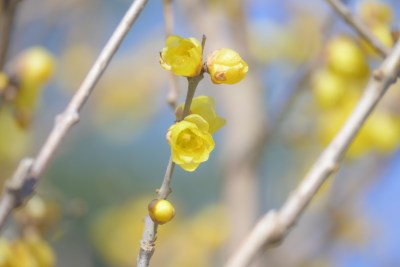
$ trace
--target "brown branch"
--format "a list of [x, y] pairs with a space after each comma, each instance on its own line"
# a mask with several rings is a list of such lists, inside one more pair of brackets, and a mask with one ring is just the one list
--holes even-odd
[[24, 175], [18, 175], [25, 161], [21, 161], [16, 173], [7, 184], [18, 184], [17, 188], [7, 186], [0, 201], [0, 229], [4, 226], [6, 219], [14, 208], [18, 207], [20, 203], [33, 193], [34, 189], [40, 178], [53, 156], [55, 152], [72, 126], [78, 122], [79, 118], [79, 113], [86, 102], [98, 81], [102, 75], [127, 34], [135, 21], [149, 0], [136, 0], [131, 5], [115, 30], [77, 91], [64, 111], [56, 119], [55, 124], [46, 141], [37, 155], [27, 173], [23, 171]]
[[241, 267], [248, 266], [263, 246], [275, 244], [281, 242], [303, 213], [312, 199], [325, 181], [339, 168], [339, 164], [344, 154], [360, 129], [390, 85], [396, 81], [400, 70], [400, 42], [398, 42], [393, 49], [391, 53], [384, 61], [378, 69], [373, 73], [362, 97], [352, 113], [340, 131], [329, 145], [323, 152], [309, 172], [294, 192], [288, 198], [280, 210], [276, 211], [272, 210], [261, 218], [246, 239], [228, 261], [225, 267]]
[[370, 30], [365, 26], [363, 22], [353, 15], [349, 9], [339, 0], [326, 0], [329, 5], [344, 19], [346, 23], [353, 27], [356, 32], [366, 41], [383, 57], [389, 56], [390, 49], [385, 46], [380, 40], [376, 38]]
[[2, 3], [0, 10], [1, 19], [0, 48], [0, 70], [3, 70], [4, 66], [6, 62], [7, 55], [10, 42], [12, 30], [14, 25], [14, 20], [18, 4], [23, 0], [0, 0]]
[[[155, 250], [155, 243], [157, 235], [158, 224], [152, 221], [150, 217], [146, 215], [145, 220], [145, 225], [144, 230], [140, 244], [140, 248], [139, 255], [137, 261], [137, 267], [145, 267], [149, 266], [150, 260]], [[166, 199], [172, 191], [171, 187], [172, 177], [175, 165], [175, 164], [172, 160], [172, 155], [169, 160], [162, 184], [161, 188], [157, 192], [157, 199]], [[186, 97], [184, 109], [181, 116], [179, 120], [183, 120], [189, 113], [191, 104], [197, 87], [199, 82], [203, 79], [203, 71], [199, 75], [192, 78], [188, 78], [188, 92]], [[204, 35], [202, 45], [204, 49], [205, 38]]]

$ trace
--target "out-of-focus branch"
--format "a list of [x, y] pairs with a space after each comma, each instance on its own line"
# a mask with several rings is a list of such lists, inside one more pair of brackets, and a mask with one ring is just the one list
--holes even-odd
[[384, 57], [388, 55], [390, 51], [380, 40], [375, 37], [369, 29], [365, 26], [363, 22], [353, 15], [349, 9], [339, 0], [325, 0], [348, 24], [354, 28], [356, 32], [372, 46], [380, 55]]
[[0, 70], [2, 70], [5, 64], [12, 32], [14, 21], [15, 16], [18, 4], [21, 0], [0, 0], [1, 3], [0, 8], [0, 28], [1, 26], [0, 33]]
[[[33, 161], [23, 172], [18, 172], [25, 164], [23, 159], [21, 162], [15, 174], [7, 184], [18, 185], [13, 187], [7, 186], [0, 201], [0, 229], [3, 227], [7, 218], [13, 209], [19, 206], [33, 191], [40, 178], [53, 156], [56, 150], [64, 139], [71, 127], [79, 121], [79, 113], [86, 102], [98, 81], [102, 75], [127, 34], [135, 21], [149, 0], [136, 0], [131, 5], [98, 57], [96, 61], [64, 111], [56, 117], [55, 124], [46, 141]], [[16, 174], [21, 173], [21, 175]]]
[[309, 172], [295, 191], [290, 195], [281, 209], [277, 211], [272, 210], [262, 217], [245, 240], [240, 247], [232, 256], [225, 266], [228, 267], [241, 267], [248, 266], [263, 246], [275, 244], [283, 240], [288, 232], [298, 220], [307, 207], [310, 202], [327, 178], [338, 169], [340, 160], [346, 151], [360, 129], [390, 85], [396, 81], [400, 70], [400, 41], [395, 46], [391, 54], [386, 58], [382, 64], [373, 74], [368, 84], [362, 97], [354, 110], [338, 134], [320, 156]]
[[[175, 111], [179, 97], [179, 91], [180, 93], [177, 77], [172, 73], [168, 73], [169, 92], [168, 93], [167, 98], [167, 102], [171, 107], [174, 111]], [[166, 38], [171, 35], [173, 34], [173, 19], [172, 0], [164, 0], [163, 3], [164, 22], [165, 30], [165, 34]]]
[[172, 35], [173, 31], [173, 19], [172, 0], [164, 0], [163, 3], [164, 22], [165, 34], [166, 38], [171, 35]]

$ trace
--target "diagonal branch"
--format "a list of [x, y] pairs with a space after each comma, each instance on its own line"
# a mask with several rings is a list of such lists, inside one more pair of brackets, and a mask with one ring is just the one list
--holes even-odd
[[280, 210], [276, 211], [273, 210], [269, 212], [260, 219], [246, 239], [228, 261], [225, 267], [241, 267], [248, 266], [250, 262], [254, 259], [256, 255], [264, 246], [271, 245], [281, 242], [303, 213], [324, 182], [339, 168], [339, 164], [344, 154], [360, 129], [390, 85], [396, 81], [400, 70], [400, 41], [395, 46], [390, 54], [373, 74], [368, 84], [362, 97], [352, 113], [340, 131], [326, 149], [322, 153], [309, 172], [300, 184], [288, 198]]
[[[86, 102], [98, 81], [106, 69], [117, 50], [144, 7], [149, 0], [136, 0], [131, 5], [98, 57], [96, 61], [64, 111], [56, 117], [55, 124], [46, 141], [39, 152], [36, 158], [29, 165], [23, 160], [19, 165], [18, 170], [23, 169], [23, 171], [17, 171], [7, 184], [19, 185], [15, 187], [7, 186], [0, 201], [0, 229], [3, 227], [7, 218], [13, 209], [19, 206], [29, 195], [33, 193], [35, 187], [57, 149], [64, 139], [71, 127], [79, 121], [79, 113]], [[19, 173], [24, 175], [17, 175]]]
[[383, 57], [388, 56], [390, 49], [385, 46], [380, 40], [375, 37], [369, 29], [365, 26], [363, 22], [353, 15], [349, 9], [339, 0], [326, 0], [329, 5], [344, 19], [346, 23], [353, 27], [360, 36], [366, 41]]

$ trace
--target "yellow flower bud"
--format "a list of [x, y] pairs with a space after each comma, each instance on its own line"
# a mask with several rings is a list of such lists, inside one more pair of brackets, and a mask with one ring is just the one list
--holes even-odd
[[364, 77], [368, 74], [369, 68], [367, 63], [366, 58], [361, 49], [349, 38], [344, 36], [340, 36], [330, 41], [327, 48], [327, 64], [331, 69], [339, 74], [350, 77]]
[[218, 84], [224, 83], [225, 84], [234, 84], [242, 80], [246, 75], [248, 71], [248, 66], [246, 62], [242, 59], [238, 53], [230, 49], [224, 48], [215, 51], [207, 57], [207, 70], [210, 74], [213, 83]]
[[23, 81], [38, 84], [43, 84], [49, 80], [54, 71], [54, 61], [53, 56], [44, 49], [40, 47], [35, 47], [29, 49], [22, 54], [19, 58], [18, 63], [18, 73]]
[[163, 49], [160, 56], [160, 63], [163, 68], [167, 70], [171, 71], [175, 74], [181, 76], [192, 77], [196, 76], [200, 73], [202, 66], [202, 45], [197, 39], [193, 38], [183, 38], [179, 36], [172, 35], [168, 37], [166, 41], [166, 45]]
[[313, 75], [312, 80], [311, 87], [314, 93], [316, 100], [320, 107], [325, 108], [331, 108], [337, 106], [346, 94], [348, 87], [348, 85], [345, 80], [341, 76], [334, 72], [328, 69], [323, 69], [318, 71]]
[[215, 146], [214, 140], [209, 132], [209, 126], [206, 120], [205, 120], [200, 116], [196, 114], [191, 114], [182, 121], [176, 123], [169, 128], [167, 135], [167, 140], [171, 147], [172, 161], [181, 166], [184, 170], [192, 172], [203, 162], [208, 160], [209, 155]]
[[168, 201], [166, 200], [154, 199], [154, 200], [150, 202], [148, 206], [149, 214], [152, 220], [156, 223], [160, 224], [164, 224], [172, 220], [175, 214], [175, 210], [173, 205]]
[[[219, 130], [223, 126], [226, 124], [226, 120], [218, 116], [216, 112], [216, 106], [215, 101], [212, 97], [206, 96], [200, 96], [193, 98], [190, 108], [190, 114], [196, 114], [200, 116], [208, 122], [209, 126], [209, 131], [212, 135]], [[177, 119], [180, 119], [184, 108], [184, 102], [176, 110], [176, 115]]]
[[367, 132], [370, 137], [370, 145], [373, 146], [380, 152], [387, 154], [391, 153], [397, 149], [399, 144], [400, 136], [400, 130], [395, 119], [392, 118], [389, 114], [379, 113], [375, 113], [367, 122], [365, 128]]

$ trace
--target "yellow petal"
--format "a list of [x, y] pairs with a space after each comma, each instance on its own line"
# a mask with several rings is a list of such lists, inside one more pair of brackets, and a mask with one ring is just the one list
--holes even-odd
[[167, 37], [166, 43], [166, 47], [162, 50], [161, 54], [160, 63], [163, 68], [171, 71], [175, 74], [180, 76], [193, 77], [199, 74], [201, 70], [202, 66], [202, 48], [201, 44], [197, 39], [193, 38], [183, 38], [179, 36], [174, 35]]

